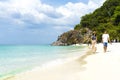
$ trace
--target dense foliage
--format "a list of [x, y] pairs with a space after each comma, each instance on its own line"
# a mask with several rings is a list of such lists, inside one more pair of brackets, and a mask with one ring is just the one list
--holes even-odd
[[100, 43], [101, 41], [101, 37], [104, 31], [104, 30], [108, 30], [106, 31], [110, 34], [110, 38], [111, 40], [116, 39], [120, 40], [120, 33], [119, 35], [120, 31], [120, 0], [105, 0], [107, 1], [103, 4], [104, 5], [94, 11], [93, 13], [87, 14], [81, 18], [80, 24], [77, 24], [74, 29], [76, 30], [80, 30], [85, 28], [89, 28], [91, 30], [95, 30], [97, 32], [98, 40]]

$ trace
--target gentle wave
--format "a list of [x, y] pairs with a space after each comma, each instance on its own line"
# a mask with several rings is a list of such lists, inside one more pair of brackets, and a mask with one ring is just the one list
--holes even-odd
[[65, 62], [69, 61], [81, 55], [82, 55], [82, 52], [83, 54], [85, 50], [84, 47], [80, 46], [70, 46], [64, 47], [66, 46], [61, 47], [49, 46], [50, 45], [44, 46], [39, 45], [41, 46], [36, 45], [38, 46], [12, 46], [12, 49], [11, 46], [7, 47], [4, 46], [4, 48], [0, 46], [0, 53], [3, 53], [1, 54], [0, 55], [0, 78], [2, 78], [8, 76], [14, 75], [21, 72], [31, 69], [37, 66], [39, 66], [41, 69], [54, 66], [62, 64]]

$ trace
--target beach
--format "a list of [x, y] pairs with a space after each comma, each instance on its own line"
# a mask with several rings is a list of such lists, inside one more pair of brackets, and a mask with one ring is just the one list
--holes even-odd
[[[90, 48], [88, 48], [84, 55], [81, 56], [76, 58], [70, 59], [64, 62], [65, 61], [59, 62], [60, 63], [56, 65], [52, 65], [48, 67], [48, 65], [45, 65], [43, 68], [39, 67], [39, 66], [31, 70], [26, 71], [9, 77], [2, 80], [117, 80], [115, 79], [119, 80], [120, 69], [120, 56], [119, 51], [120, 47], [120, 43], [113, 43], [108, 45], [108, 48], [106, 53], [103, 52], [103, 47], [102, 43], [98, 43], [100, 44], [97, 44], [97, 52], [94, 54], [92, 53]], [[54, 63], [56, 64], [56, 62], [52, 63], [54, 64]]]

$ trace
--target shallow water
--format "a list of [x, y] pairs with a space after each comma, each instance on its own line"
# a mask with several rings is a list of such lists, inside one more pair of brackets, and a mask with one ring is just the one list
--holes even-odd
[[52, 61], [57, 60], [63, 59], [73, 56], [81, 55], [83, 52], [84, 51], [83, 46], [59, 46], [43, 45], [1, 45], [0, 48], [0, 77], [2, 77], [8, 74], [14, 74], [22, 71], [28, 69], [30, 69], [36, 66], [40, 66], [46, 63], [48, 63]]

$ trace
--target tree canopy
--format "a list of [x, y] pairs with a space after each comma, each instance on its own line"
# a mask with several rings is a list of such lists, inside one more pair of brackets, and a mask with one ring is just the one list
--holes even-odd
[[119, 35], [120, 31], [120, 0], [106, 0], [104, 4], [99, 8], [97, 9], [92, 13], [87, 14], [84, 16], [82, 16], [80, 23], [76, 25], [74, 29], [76, 30], [80, 30], [85, 28], [89, 28], [91, 30], [95, 30], [97, 32], [98, 40], [100, 43], [101, 41], [101, 37], [104, 31], [104, 30], [108, 30], [106, 31], [110, 34], [110, 38], [111, 40], [115, 39], [119, 39], [120, 41], [120, 33]]

